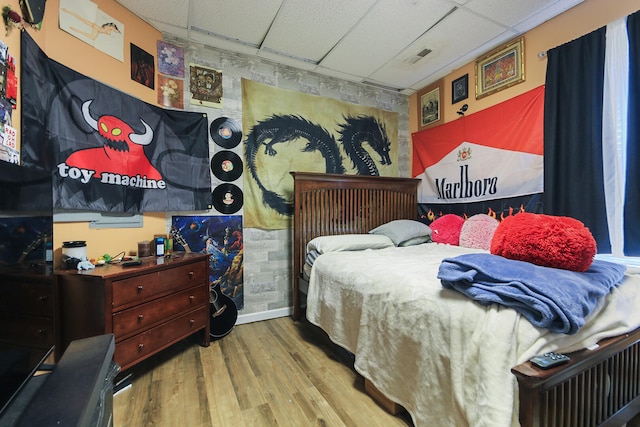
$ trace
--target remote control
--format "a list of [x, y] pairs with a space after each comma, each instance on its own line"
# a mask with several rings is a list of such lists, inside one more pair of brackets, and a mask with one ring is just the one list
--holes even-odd
[[536, 366], [542, 369], [548, 369], [569, 362], [570, 358], [566, 355], [553, 352], [549, 352], [542, 355], [536, 356], [530, 359], [530, 362]]
[[142, 262], [139, 260], [133, 260], [129, 261], [126, 261], [121, 263], [120, 265], [124, 267], [130, 266], [134, 266], [141, 265]]

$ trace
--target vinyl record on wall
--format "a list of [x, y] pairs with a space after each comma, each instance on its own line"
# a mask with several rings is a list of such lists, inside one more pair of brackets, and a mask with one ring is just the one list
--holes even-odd
[[242, 132], [240, 127], [233, 119], [226, 117], [219, 117], [212, 122], [210, 126], [210, 134], [215, 143], [224, 148], [228, 149], [236, 147], [240, 142], [242, 138]]
[[223, 181], [228, 182], [236, 180], [242, 175], [243, 165], [241, 158], [235, 153], [231, 151], [225, 150], [216, 153], [211, 160], [211, 170], [214, 175], [217, 178]]
[[241, 189], [236, 185], [229, 183], [225, 183], [217, 186], [212, 193], [212, 204], [216, 210], [223, 214], [232, 214], [237, 212], [242, 208], [243, 202], [243, 194]]

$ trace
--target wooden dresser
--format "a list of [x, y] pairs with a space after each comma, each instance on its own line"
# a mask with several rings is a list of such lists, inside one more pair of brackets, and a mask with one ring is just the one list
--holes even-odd
[[117, 264], [111, 264], [84, 271], [56, 271], [56, 287], [58, 295], [59, 331], [57, 345], [64, 350], [74, 340], [112, 332], [115, 337], [114, 361], [120, 365], [122, 371], [196, 332], [202, 333], [201, 346], [208, 347], [210, 342], [209, 327], [209, 263], [207, 254], [193, 254], [175, 253], [169, 258], [143, 257], [141, 265], [125, 267]]
[[33, 357], [39, 357], [42, 353], [36, 350], [48, 351], [54, 344], [55, 331], [54, 324], [54, 279], [52, 267], [47, 265], [34, 265], [21, 264], [0, 268], [0, 327], [3, 331], [2, 336], [3, 344], [14, 346], [21, 348], [34, 349]]

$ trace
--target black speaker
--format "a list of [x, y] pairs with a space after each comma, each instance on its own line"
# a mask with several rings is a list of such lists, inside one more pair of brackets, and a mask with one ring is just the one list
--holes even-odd
[[19, 2], [23, 17], [24, 20], [31, 24], [38, 24], [43, 21], [46, 0], [20, 0]]

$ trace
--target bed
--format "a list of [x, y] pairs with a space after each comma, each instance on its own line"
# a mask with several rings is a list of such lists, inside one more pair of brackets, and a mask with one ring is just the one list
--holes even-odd
[[[598, 308], [597, 312], [578, 333], [573, 335], [555, 334], [532, 326], [514, 311], [497, 306], [481, 307], [464, 296], [437, 290], [447, 297], [427, 308], [416, 307], [419, 299], [416, 274], [432, 274], [439, 258], [457, 256], [459, 248], [431, 243], [404, 248], [383, 248], [376, 254], [326, 254], [319, 257], [305, 275], [306, 244], [318, 236], [367, 233], [371, 229], [396, 219], [417, 219], [417, 180], [411, 179], [292, 172], [294, 180], [293, 287], [294, 296], [293, 319], [300, 320], [304, 314], [311, 323], [323, 329], [334, 342], [354, 354], [354, 367], [384, 400], [404, 407], [410, 414], [416, 426], [461, 425], [570, 426], [623, 425], [640, 412], [640, 317], [632, 308], [640, 305], [640, 275], [627, 273], [623, 283]], [[393, 298], [357, 274], [349, 278], [332, 277], [326, 272], [341, 262], [354, 267], [363, 262], [373, 275], [384, 275], [375, 268], [385, 262], [399, 266], [390, 279]], [[568, 364], [548, 370], [537, 369], [528, 361], [533, 355], [552, 350], [567, 352], [572, 359]], [[435, 257], [417, 273], [401, 263], [413, 257]], [[437, 329], [439, 322], [447, 325], [470, 324], [460, 330]], [[631, 308], [629, 315], [619, 320], [615, 313]], [[415, 319], [430, 315], [426, 328]], [[513, 331], [511, 335], [501, 327], [509, 323]], [[518, 336], [519, 341], [511, 342], [512, 336]]]

